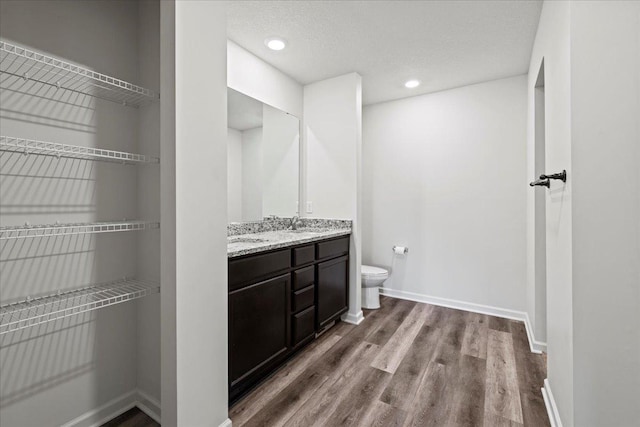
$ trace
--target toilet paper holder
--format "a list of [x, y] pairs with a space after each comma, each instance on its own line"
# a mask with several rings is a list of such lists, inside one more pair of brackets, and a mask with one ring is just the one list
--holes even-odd
[[408, 247], [397, 246], [393, 246], [392, 250], [397, 253], [398, 251], [396, 250], [401, 250], [402, 253], [407, 254], [409, 250]]

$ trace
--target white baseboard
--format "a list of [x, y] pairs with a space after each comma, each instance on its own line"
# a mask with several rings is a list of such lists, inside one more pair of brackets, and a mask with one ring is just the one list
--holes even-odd
[[219, 427], [232, 427], [232, 422], [228, 417], [224, 422], [219, 425]]
[[133, 390], [111, 400], [95, 409], [89, 411], [62, 425], [62, 427], [97, 427], [135, 407], [136, 395], [136, 390]]
[[521, 321], [524, 323], [530, 347], [531, 352], [536, 353], [540, 353], [546, 350], [546, 343], [543, 343], [535, 341], [527, 313], [523, 311], [519, 311], [491, 306], [450, 299], [431, 296], [427, 295], [381, 287], [379, 292], [383, 295], [390, 297], [408, 300], [472, 312]]
[[544, 387], [541, 389], [545, 405], [548, 415], [550, 421], [551, 427], [562, 427], [561, 419], [559, 413], [548, 379], [544, 379]]
[[346, 323], [355, 324], [353, 325], [358, 325], [364, 320], [364, 316], [362, 310], [360, 310], [357, 314], [353, 314], [348, 312], [343, 315], [342, 314], [341, 320]]
[[136, 400], [135, 405], [142, 411], [155, 421], [161, 425], [161, 405], [159, 401], [153, 397], [152, 397], [141, 390], [137, 388], [136, 393]]
[[541, 342], [536, 340], [534, 334], [534, 330], [530, 322], [529, 318], [528, 313], [525, 312], [525, 325], [529, 342], [530, 343], [531, 351], [535, 353], [541, 353], [547, 351], [547, 342]]
[[64, 424], [62, 427], [97, 427], [115, 418], [133, 408], [137, 407], [146, 414], [160, 424], [160, 403], [155, 399], [140, 390], [133, 390], [109, 401], [103, 405], [87, 412]]

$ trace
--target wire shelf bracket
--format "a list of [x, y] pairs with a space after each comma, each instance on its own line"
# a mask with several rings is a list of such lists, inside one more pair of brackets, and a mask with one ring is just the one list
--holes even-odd
[[6, 152], [21, 153], [27, 155], [32, 154], [78, 159], [123, 163], [126, 164], [159, 164], [159, 158], [145, 155], [118, 151], [56, 143], [5, 136], [0, 136], [0, 151]]
[[0, 306], [0, 335], [64, 318], [151, 295], [160, 292], [160, 286], [158, 282], [138, 280], [131, 278], [125, 278], [120, 280], [95, 285], [71, 291], [63, 292], [53, 295], [31, 299], [30, 298], [14, 303]]
[[18, 46], [0, 40], [0, 72], [9, 76], [2, 80], [3, 85], [21, 85], [26, 81], [34, 81], [58, 89], [62, 89], [107, 100], [136, 108], [159, 100], [159, 94], [153, 91], [104, 74], [99, 73], [77, 65]]
[[128, 221], [124, 221], [85, 223], [62, 224], [40, 225], [8, 226], [0, 227], [0, 240], [5, 240], [29, 238], [89, 234], [116, 232], [133, 231], [149, 229], [156, 229], [160, 226], [159, 222], [135, 221]]

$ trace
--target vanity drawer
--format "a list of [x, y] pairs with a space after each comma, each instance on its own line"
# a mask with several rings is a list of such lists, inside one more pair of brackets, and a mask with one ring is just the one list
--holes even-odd
[[325, 242], [317, 243], [317, 259], [322, 259], [340, 256], [343, 255], [348, 254], [349, 250], [349, 236]]
[[305, 246], [296, 248], [293, 249], [293, 266], [295, 267], [311, 263], [315, 260], [315, 248], [313, 244]]
[[312, 306], [307, 309], [299, 313], [292, 316], [293, 319], [292, 324], [292, 344], [294, 346], [306, 339], [315, 334], [314, 322], [315, 318], [315, 307]]
[[291, 260], [290, 249], [287, 249], [265, 254], [250, 256], [250, 257], [229, 261], [229, 292], [251, 283], [274, 276], [281, 272], [290, 268]]
[[313, 265], [311, 266], [293, 271], [293, 284], [292, 289], [296, 291], [306, 287], [314, 283], [315, 272], [315, 268]]
[[315, 289], [314, 285], [312, 285], [295, 292], [292, 295], [292, 312], [296, 313], [313, 305], [315, 300]]

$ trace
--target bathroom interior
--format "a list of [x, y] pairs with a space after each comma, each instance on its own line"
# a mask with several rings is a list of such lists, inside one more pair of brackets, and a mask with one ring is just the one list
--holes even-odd
[[640, 419], [640, 131], [640, 1], [377, 1], [1, 0], [0, 5], [0, 423], [3, 427], [80, 426], [544, 426], [631, 427]]

